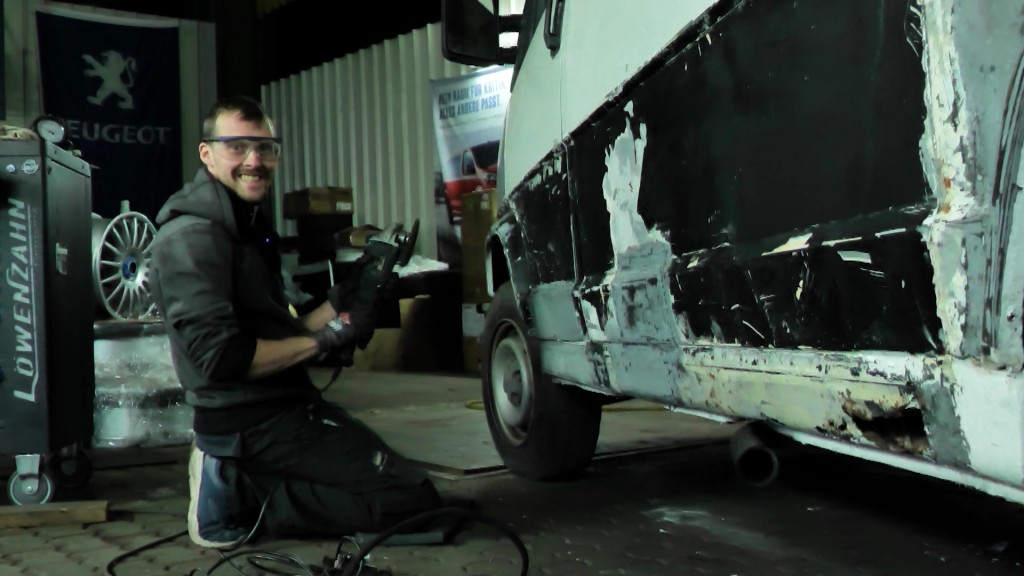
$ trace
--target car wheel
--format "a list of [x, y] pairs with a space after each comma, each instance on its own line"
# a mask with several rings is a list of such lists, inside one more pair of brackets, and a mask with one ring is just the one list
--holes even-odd
[[555, 383], [540, 371], [538, 346], [528, 335], [528, 329], [516, 304], [511, 285], [505, 282], [496, 293], [489, 307], [481, 338], [481, 366], [485, 411], [492, 438], [507, 468], [516, 475], [535, 480], [567, 479], [579, 475], [589, 464], [595, 451], [601, 421], [601, 404], [592, 393]]

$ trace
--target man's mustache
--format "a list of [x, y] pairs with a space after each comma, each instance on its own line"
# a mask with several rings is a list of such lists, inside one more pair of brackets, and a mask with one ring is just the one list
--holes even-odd
[[238, 177], [245, 175], [256, 176], [262, 178], [269, 178], [269, 170], [261, 168], [252, 170], [236, 170], [235, 176]]

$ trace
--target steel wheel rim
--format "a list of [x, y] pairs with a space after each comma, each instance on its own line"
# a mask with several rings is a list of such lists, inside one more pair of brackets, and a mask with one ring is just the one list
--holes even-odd
[[522, 444], [527, 438], [529, 431], [529, 421], [534, 393], [534, 387], [532, 367], [525, 339], [519, 329], [513, 323], [507, 322], [499, 328], [493, 349], [490, 370], [495, 419], [506, 437], [514, 444]]
[[93, 267], [94, 282], [98, 298], [112, 318], [123, 320], [141, 318], [152, 313], [153, 303], [148, 283], [148, 277], [151, 255], [151, 248], [156, 232], [155, 227], [143, 214], [128, 212], [116, 217], [108, 223], [99, 238], [94, 238]]

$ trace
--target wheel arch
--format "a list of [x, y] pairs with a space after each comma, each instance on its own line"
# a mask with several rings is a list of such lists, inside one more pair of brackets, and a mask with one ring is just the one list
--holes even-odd
[[595, 452], [601, 419], [601, 403], [592, 395], [574, 387], [558, 384], [541, 371], [537, 341], [528, 334], [530, 328], [522, 313], [523, 306], [510, 282], [506, 282], [497, 291], [487, 314], [481, 338], [481, 378], [483, 402], [489, 430], [496, 448], [507, 468], [516, 475], [533, 480], [561, 480], [576, 477], [588, 466]]
[[522, 304], [524, 296], [530, 289], [529, 256], [525, 248], [521, 226], [510, 211], [503, 211], [489, 233], [484, 245], [486, 282], [488, 293], [492, 298], [503, 283], [510, 282], [521, 312], [528, 318]]

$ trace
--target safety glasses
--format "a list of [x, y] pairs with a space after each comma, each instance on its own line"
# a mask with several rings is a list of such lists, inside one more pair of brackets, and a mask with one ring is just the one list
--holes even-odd
[[201, 140], [207, 144], [220, 143], [224, 155], [231, 160], [244, 160], [251, 152], [255, 151], [263, 161], [272, 161], [277, 160], [281, 152], [281, 139], [272, 137], [250, 137], [228, 136], [220, 136]]

